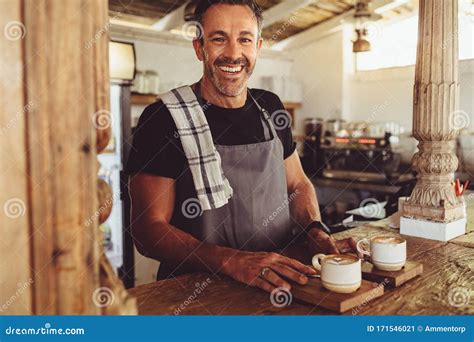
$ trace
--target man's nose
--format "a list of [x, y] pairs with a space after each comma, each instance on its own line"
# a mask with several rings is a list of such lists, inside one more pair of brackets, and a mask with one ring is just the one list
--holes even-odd
[[242, 51], [238, 43], [236, 42], [229, 42], [226, 46], [225, 50], [224, 51], [224, 56], [234, 61], [242, 57]]

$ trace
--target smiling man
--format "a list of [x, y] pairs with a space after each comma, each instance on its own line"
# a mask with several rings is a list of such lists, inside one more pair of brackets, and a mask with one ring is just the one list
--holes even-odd
[[[147, 107], [141, 117], [134, 136], [132, 152], [126, 169], [130, 176], [130, 192], [132, 200], [132, 229], [137, 249], [144, 255], [161, 261], [158, 278], [162, 279], [190, 272], [201, 271], [225, 274], [238, 281], [270, 291], [277, 287], [291, 288], [289, 280], [304, 284], [308, 282], [307, 274], [314, 274], [313, 268], [277, 253], [298, 238], [307, 239], [310, 252], [340, 253], [354, 251], [355, 244], [352, 239], [335, 241], [321, 229], [319, 210], [314, 187], [303, 171], [292, 139], [290, 119], [277, 95], [266, 91], [247, 87], [262, 46], [262, 11], [254, 0], [205, 0], [198, 3], [195, 13], [199, 36], [193, 42], [197, 58], [203, 63], [203, 75], [201, 80], [190, 87], [181, 87], [161, 96], [161, 100]], [[284, 127], [274, 119], [283, 114]]]

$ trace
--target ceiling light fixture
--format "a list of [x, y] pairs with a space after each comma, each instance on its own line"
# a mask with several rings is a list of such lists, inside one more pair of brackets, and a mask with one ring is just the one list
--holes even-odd
[[370, 9], [371, 0], [357, 0], [355, 7], [355, 12], [353, 17], [351, 21], [354, 23], [355, 31], [357, 36], [355, 41], [353, 41], [353, 52], [355, 53], [366, 52], [371, 50], [371, 44], [368, 38], [369, 33], [367, 29], [367, 23], [376, 21], [382, 19], [381, 15], [374, 12]]

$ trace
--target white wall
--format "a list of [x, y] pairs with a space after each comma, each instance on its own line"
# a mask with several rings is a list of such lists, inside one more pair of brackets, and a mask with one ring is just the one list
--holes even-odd
[[[368, 71], [358, 72], [348, 78], [347, 96], [345, 98], [349, 103], [350, 110], [346, 111], [343, 115], [345, 119], [353, 121], [363, 121], [368, 119], [372, 121], [395, 121], [403, 125], [409, 131], [411, 131], [412, 125], [413, 100], [414, 66], [408, 66], [406, 67], [401, 67]], [[474, 60], [465, 60], [460, 62], [460, 93], [459, 110], [465, 111], [470, 117], [470, 130], [474, 130]]]
[[303, 83], [303, 106], [298, 114], [295, 129], [299, 132], [303, 132], [303, 118], [318, 117], [325, 119], [336, 118], [340, 118], [342, 113], [343, 77], [344, 64], [343, 61], [343, 32], [339, 31], [310, 44], [291, 52], [291, 55], [294, 60], [292, 74], [291, 75]]

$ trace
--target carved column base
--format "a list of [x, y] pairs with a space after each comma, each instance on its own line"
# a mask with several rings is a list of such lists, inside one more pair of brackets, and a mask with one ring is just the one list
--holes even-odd
[[450, 222], [465, 218], [464, 203], [462, 197], [456, 197], [453, 184], [454, 172], [457, 168], [458, 164], [457, 158], [454, 152], [454, 141], [420, 141], [419, 146], [419, 152], [416, 153], [413, 159], [413, 164], [414, 168], [418, 173], [418, 181], [411, 195], [403, 205], [402, 216], [407, 217], [434, 221], [437, 222]]
[[456, 221], [465, 218], [465, 206], [461, 203], [455, 207], [449, 208], [441, 207], [428, 207], [416, 204], [412, 204], [407, 201], [403, 205], [402, 217], [405, 217], [418, 219], [429, 220], [437, 222], [444, 222], [444, 223]]

